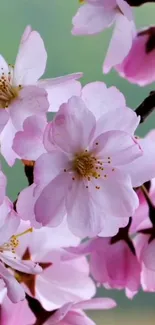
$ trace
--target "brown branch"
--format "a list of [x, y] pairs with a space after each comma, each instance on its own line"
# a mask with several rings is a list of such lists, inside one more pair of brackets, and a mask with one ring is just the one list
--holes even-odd
[[141, 117], [140, 123], [143, 123], [152, 112], [154, 111], [155, 107], [155, 91], [151, 91], [148, 97], [139, 105], [135, 111], [137, 115]]
[[152, 3], [155, 2], [155, 0], [124, 0], [131, 6], [139, 6], [144, 4], [145, 3], [150, 3], [148, 2]]

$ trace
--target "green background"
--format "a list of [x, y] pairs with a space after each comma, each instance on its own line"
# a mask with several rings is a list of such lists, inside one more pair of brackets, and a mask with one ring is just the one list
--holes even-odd
[[[114, 85], [120, 89], [126, 97], [128, 106], [134, 109], [139, 105], [144, 98], [148, 95], [149, 91], [154, 89], [154, 85], [143, 88], [130, 84], [126, 81], [120, 78], [114, 71], [107, 75], [102, 75], [102, 65], [111, 35], [111, 29], [99, 35], [88, 37], [73, 37], [71, 34], [71, 20], [79, 5], [77, 0], [0, 0], [1, 7], [0, 22], [0, 50], [2, 55], [7, 59], [9, 63], [14, 63], [20, 38], [26, 25], [31, 24], [34, 29], [38, 30], [43, 37], [48, 54], [48, 62], [45, 77], [54, 77], [70, 73], [81, 71], [84, 73], [83, 84], [91, 81], [100, 80], [106, 82], [109, 86]], [[107, 324], [111, 325], [118, 324], [154, 324], [154, 318], [155, 294], [139, 293], [134, 300], [130, 301], [126, 299], [124, 293], [112, 292], [103, 290], [99, 290], [100, 295], [115, 297], [119, 305], [117, 310], [92, 314], [97, 320], [97, 324]], [[3, 168], [8, 177], [8, 193], [11, 198], [15, 199], [17, 194], [27, 183], [23, 173], [23, 167], [18, 161], [13, 168], [9, 168], [2, 160]], [[155, 24], [155, 5], [147, 5], [135, 10], [135, 18], [138, 27]], [[144, 135], [149, 129], [154, 128], [155, 122], [155, 115], [153, 114], [145, 124], [140, 127], [139, 131], [139, 135]]]

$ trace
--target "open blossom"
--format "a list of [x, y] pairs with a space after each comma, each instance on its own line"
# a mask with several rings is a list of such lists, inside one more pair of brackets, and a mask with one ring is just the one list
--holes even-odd
[[[36, 186], [32, 200], [34, 195], [38, 197], [34, 208], [36, 221], [44, 225], [56, 226], [62, 222], [65, 213], [67, 213], [67, 218], [69, 226], [73, 233], [82, 237], [95, 235], [101, 232], [106, 225], [107, 218], [128, 218], [133, 212], [138, 205], [138, 201], [137, 196], [132, 188], [130, 176], [127, 172], [121, 171], [122, 166], [126, 165], [131, 161], [136, 159], [142, 155], [142, 151], [134, 138], [128, 133], [114, 129], [107, 131], [105, 126], [105, 133], [103, 123], [102, 133], [97, 130], [98, 125], [93, 114], [88, 110], [81, 99], [77, 97], [73, 97], [68, 103], [62, 105], [54, 120], [48, 128], [49, 136], [51, 133], [55, 146], [55, 151], [50, 145], [49, 138], [45, 146], [48, 152], [40, 156], [35, 165], [34, 174], [34, 182]], [[110, 201], [115, 198], [113, 205]], [[31, 203], [29, 196], [29, 205]], [[100, 122], [98, 127], [101, 128]], [[115, 119], [115, 114], [112, 118]], [[84, 123], [87, 119], [87, 124]]]
[[22, 37], [14, 66], [9, 65], [1, 55], [0, 58], [0, 117], [1, 121], [0, 126], [0, 131], [2, 131], [0, 138], [1, 146], [1, 152], [9, 164], [12, 165], [17, 156], [12, 149], [12, 141], [17, 131], [22, 130], [24, 120], [28, 117], [34, 115], [45, 116], [47, 110], [57, 110], [60, 104], [66, 101], [73, 95], [78, 95], [81, 88], [80, 83], [75, 80], [83, 74], [75, 74], [53, 79], [42, 80], [38, 81], [45, 71], [47, 56], [43, 41], [38, 32], [32, 30], [30, 26], [27, 26]]
[[[87, 0], [79, 9], [72, 21], [73, 25], [72, 33], [75, 35], [90, 35], [99, 33], [105, 29], [110, 27], [115, 22], [115, 25], [113, 34], [105, 60], [103, 67], [103, 72], [108, 73], [112, 67], [117, 64], [121, 63], [128, 53], [132, 45], [132, 41], [135, 34], [135, 28], [133, 20], [132, 13], [131, 9], [127, 2], [123, 0], [92, 0]], [[121, 45], [121, 50], [119, 49]]]
[[82, 311], [85, 310], [104, 310], [114, 308], [116, 305], [115, 301], [109, 298], [95, 298], [89, 300], [78, 302], [80, 303], [70, 303], [66, 304], [63, 306], [52, 315], [44, 324], [45, 325], [76, 325], [95, 325], [95, 323]]
[[[85, 214], [84, 210], [81, 210], [81, 203], [85, 204], [85, 199], [91, 190], [96, 189], [95, 186], [100, 186], [101, 178], [90, 177], [93, 182], [99, 183], [92, 187], [87, 177], [84, 177], [84, 191], [88, 185], [90, 188], [80, 199], [79, 214], [76, 210], [76, 219], [77, 225], [72, 225], [75, 221], [75, 216], [71, 221], [71, 216], [75, 210], [68, 210], [68, 203], [64, 202], [62, 189], [58, 191], [58, 198], [54, 187], [53, 192], [48, 187], [47, 194], [50, 201], [50, 205], [46, 205], [47, 209], [45, 209], [42, 202], [42, 208], [38, 208], [37, 215], [35, 201], [40, 200], [40, 196], [44, 188], [49, 184], [53, 177], [53, 173], [58, 172], [56, 169], [57, 160], [55, 161], [58, 149], [62, 151], [60, 159], [64, 156], [64, 151], [66, 151], [68, 158], [68, 163], [72, 165], [72, 159], [74, 159], [74, 152], [76, 151], [77, 141], [84, 143], [82, 136], [82, 132], [86, 132], [85, 119], [88, 119], [89, 113], [92, 120], [92, 115], [79, 103], [72, 99], [69, 104], [61, 108], [54, 121], [50, 123], [45, 127], [45, 123], [41, 123], [40, 119], [36, 117], [32, 117], [26, 120], [24, 126], [24, 130], [16, 134], [13, 148], [22, 159], [37, 159], [41, 153], [46, 153], [39, 158], [34, 169], [34, 184], [22, 191], [17, 202], [17, 209], [24, 220], [28, 220], [28, 215], [31, 216], [32, 226], [37, 227], [36, 220], [38, 221], [38, 225], [45, 224], [57, 225], [62, 220], [67, 208], [68, 220], [72, 231], [79, 235], [78, 227], [78, 221], [81, 227], [85, 224], [85, 231], [87, 223], [88, 227], [94, 227], [94, 223], [93, 214], [97, 213], [101, 218], [101, 225], [95, 225], [99, 229], [94, 233], [103, 236], [114, 236], [120, 227], [126, 226], [128, 222], [129, 214], [123, 214], [124, 219], [119, 217], [122, 215], [119, 211], [117, 216], [116, 208], [112, 214], [111, 199], [109, 195], [110, 213], [109, 219], [109, 209], [106, 214], [107, 202], [106, 200], [106, 209], [98, 206], [96, 210], [94, 204], [102, 191], [94, 191], [93, 195], [95, 199], [89, 201], [93, 208], [90, 207], [90, 213], [92, 220], [86, 219], [86, 214], [88, 217], [88, 212]], [[114, 87], [107, 88], [103, 82], [94, 82], [84, 86], [81, 93], [81, 97], [85, 104], [95, 116], [96, 124], [90, 143], [91, 148], [91, 142], [101, 134], [113, 130], [122, 131], [134, 135], [135, 130], [139, 122], [139, 117], [130, 109], [126, 107], [125, 99], [123, 95]], [[145, 139], [137, 139], [135, 143], [139, 143], [143, 150], [143, 154], [138, 158], [121, 165], [121, 169], [131, 177], [132, 186], [136, 187], [151, 179], [155, 174], [155, 165], [151, 163], [155, 159], [154, 140], [150, 134]], [[66, 120], [75, 114], [73, 121], [76, 125], [68, 123], [66, 127], [67, 136], [64, 132], [63, 119], [64, 112], [66, 112]], [[99, 171], [104, 172], [100, 169], [111, 165], [110, 161], [103, 159], [104, 166], [99, 165]], [[71, 106], [78, 107], [78, 114], [82, 114], [83, 123], [78, 116], [75, 107], [74, 112]], [[70, 170], [65, 173], [74, 178], [75, 170]], [[81, 196], [82, 181], [77, 191]], [[38, 214], [42, 213], [43, 207], [44, 216], [39, 219]], [[63, 172], [65, 168], [65, 163], [60, 165]], [[34, 149], [34, 145], [38, 148], [35, 156]], [[49, 219], [45, 220], [46, 214], [49, 214]], [[103, 173], [104, 182], [107, 174]], [[79, 184], [75, 178], [74, 185]], [[54, 195], [55, 201], [51, 200], [52, 195]], [[65, 185], [67, 183], [62, 183], [65, 192]], [[88, 150], [87, 145], [82, 150]], [[67, 153], [72, 149], [72, 155]], [[95, 152], [99, 146], [95, 145]], [[93, 225], [88, 223], [88, 220], [93, 223]], [[46, 198], [42, 196], [44, 203]], [[92, 231], [85, 233], [90, 235]], [[51, 212], [52, 206], [55, 210]], [[84, 113], [88, 112], [85, 118]], [[57, 200], [61, 200], [61, 205]], [[108, 183], [103, 182], [104, 186]], [[26, 213], [28, 208], [29, 214]], [[42, 142], [44, 139], [44, 147]], [[73, 147], [75, 141], [75, 149]], [[77, 145], [81, 148], [81, 144]], [[63, 177], [67, 178], [63, 173]], [[60, 218], [58, 222], [58, 214]], [[77, 128], [77, 133], [74, 132]], [[57, 203], [59, 208], [56, 208]], [[78, 209], [78, 204], [75, 208]], [[68, 149], [70, 145], [71, 149]], [[89, 184], [86, 184], [87, 180]]]
[[[121, 76], [133, 83], [135, 83], [139, 85], [140, 86], [144, 86], [151, 83], [155, 81], [155, 27], [153, 26], [152, 26], [145, 29], [138, 31], [134, 38], [132, 46], [128, 55], [124, 58], [123, 62], [115, 67]], [[119, 50], [121, 51], [121, 47]]]
[[[61, 258], [64, 255], [63, 246], [67, 247], [70, 245], [76, 245], [79, 243], [79, 239], [72, 235], [65, 224], [62, 225], [58, 229], [44, 228], [27, 233], [26, 235], [21, 237], [20, 243], [16, 251], [18, 256], [22, 259], [23, 263], [32, 261], [38, 263], [42, 267], [43, 271], [39, 274], [30, 275], [16, 271], [15, 276], [28, 294], [40, 301], [45, 310], [54, 310], [71, 301], [76, 302], [91, 298], [96, 292], [95, 286], [89, 275], [89, 266], [85, 257], [79, 257], [79, 259], [65, 261]], [[27, 222], [22, 225], [27, 228]]]

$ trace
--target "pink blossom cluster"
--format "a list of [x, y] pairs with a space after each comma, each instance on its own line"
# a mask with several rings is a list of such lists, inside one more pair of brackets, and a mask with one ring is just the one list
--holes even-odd
[[[155, 92], [153, 91], [135, 111], [128, 107], [124, 96], [115, 86], [108, 87], [101, 81], [90, 82], [82, 87], [80, 80], [82, 73], [77, 73], [52, 79], [40, 79], [45, 72], [47, 55], [44, 43], [39, 33], [27, 26], [21, 39], [15, 65], [10, 65], [0, 55], [0, 154], [11, 168], [20, 159], [29, 185], [23, 189], [13, 203], [7, 195], [7, 178], [0, 166], [0, 325], [96, 325], [84, 312], [91, 309], [102, 310], [114, 308], [117, 304], [112, 298], [97, 298], [97, 289], [98, 285], [108, 289], [124, 290], [127, 297], [131, 299], [141, 290], [155, 293], [155, 129], [144, 138], [136, 136], [137, 128], [155, 107]], [[104, 72], [108, 72], [113, 65], [126, 78], [141, 85], [154, 81], [154, 70], [151, 66], [154, 58], [153, 35], [154, 27], [135, 33], [131, 6], [142, 4], [121, 0], [86, 0], [81, 6], [73, 21], [73, 34], [92, 34], [100, 32], [115, 22], [115, 29], [104, 65]], [[48, 119], [48, 112], [56, 112], [52, 121]], [[142, 56], [139, 61], [137, 52]]]

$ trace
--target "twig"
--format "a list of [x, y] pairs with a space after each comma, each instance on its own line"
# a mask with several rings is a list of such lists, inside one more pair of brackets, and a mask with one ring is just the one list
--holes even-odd
[[137, 115], [141, 117], [140, 123], [143, 123], [150, 114], [154, 111], [155, 107], [155, 91], [151, 91], [148, 97], [139, 105], [135, 111]]

